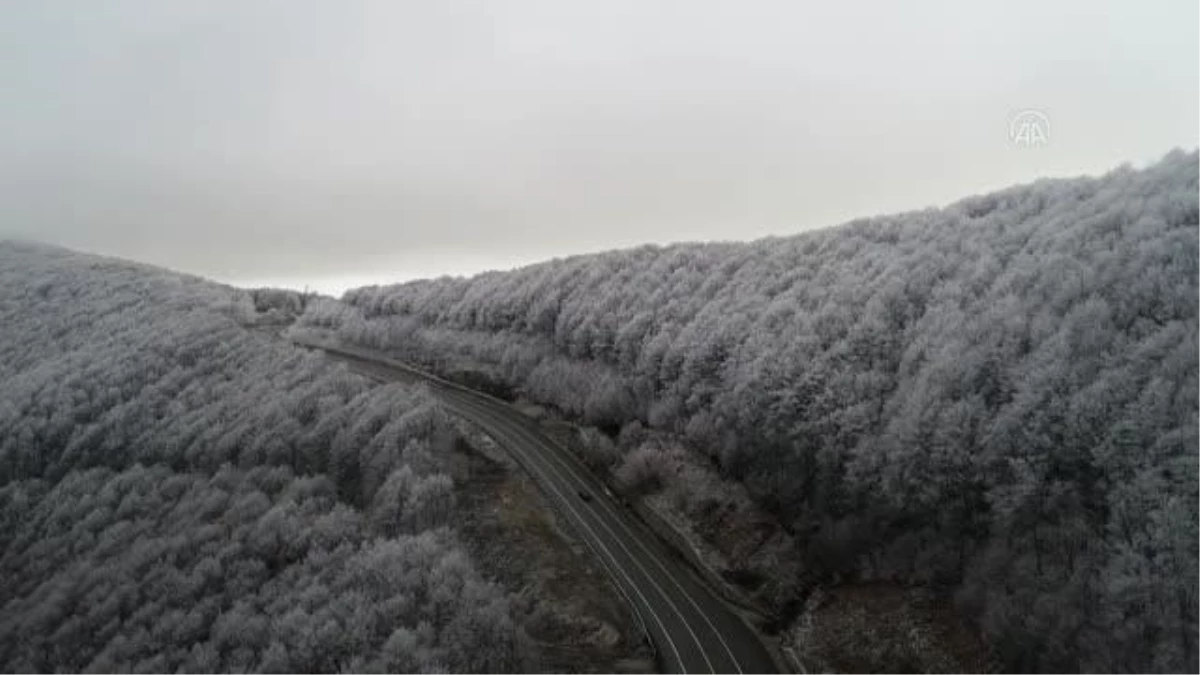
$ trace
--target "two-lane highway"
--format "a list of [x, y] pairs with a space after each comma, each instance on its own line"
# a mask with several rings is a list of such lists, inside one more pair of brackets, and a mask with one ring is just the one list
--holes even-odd
[[609, 495], [597, 478], [572, 454], [541, 433], [537, 423], [501, 401], [361, 349], [303, 341], [349, 363], [356, 370], [380, 380], [423, 381], [453, 411], [482, 428], [530, 474], [551, 503], [583, 542], [587, 545], [634, 608], [657, 650], [664, 669], [674, 672], [733, 673], [772, 672], [776, 669], [764, 646], [743, 619], [694, 576], [635, 516]]

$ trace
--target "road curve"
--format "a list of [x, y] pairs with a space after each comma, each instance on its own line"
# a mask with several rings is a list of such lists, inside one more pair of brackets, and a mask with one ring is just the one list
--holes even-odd
[[530, 474], [541, 490], [581, 540], [585, 542], [634, 609], [657, 650], [662, 667], [668, 672], [721, 673], [775, 672], [775, 665], [760, 640], [747, 624], [692, 573], [652, 532], [606, 491], [599, 481], [576, 457], [543, 434], [536, 422], [499, 400], [436, 377], [362, 349], [305, 340], [297, 343], [319, 349], [350, 364], [354, 369], [376, 379], [423, 382], [453, 411], [482, 428]]

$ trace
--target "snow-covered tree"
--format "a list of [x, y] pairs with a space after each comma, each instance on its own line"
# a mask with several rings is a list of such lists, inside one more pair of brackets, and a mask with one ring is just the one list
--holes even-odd
[[[1196, 669], [1196, 528], [1195, 470], [1197, 393], [1198, 155], [1175, 152], [1144, 170], [1119, 169], [1104, 177], [1038, 181], [936, 209], [858, 220], [832, 229], [741, 244], [682, 244], [559, 259], [509, 272], [352, 290], [343, 299], [356, 327], [339, 333], [344, 340], [366, 342], [435, 369], [463, 359], [494, 369], [514, 392], [615, 431], [634, 423], [678, 436], [744, 486], [803, 542], [806, 565], [816, 573], [864, 574], [952, 586], [1009, 666], [1022, 669]], [[379, 339], [369, 326], [401, 321], [406, 327], [402, 340]], [[643, 456], [635, 453], [623, 472], [642, 475]]]

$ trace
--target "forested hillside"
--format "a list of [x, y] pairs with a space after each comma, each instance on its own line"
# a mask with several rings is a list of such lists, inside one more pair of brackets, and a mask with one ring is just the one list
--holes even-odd
[[453, 528], [454, 490], [440, 463], [453, 434], [444, 413], [424, 394], [396, 385], [378, 386], [245, 325], [275, 319], [297, 296], [242, 291], [144, 266], [40, 246], [0, 242], [0, 580], [0, 670], [12, 672], [88, 671], [105, 672], [316, 672], [502, 671], [515, 668], [510, 597], [478, 574]]
[[1017, 670], [1197, 670], [1197, 155], [1175, 152], [1145, 170], [1122, 168], [1100, 178], [1046, 180], [960, 201], [949, 207], [860, 220], [822, 231], [753, 242], [649, 247], [552, 261], [509, 272], [358, 289], [338, 303], [313, 303], [301, 323], [444, 370], [466, 360], [478, 364], [517, 392], [633, 440], [642, 425], [676, 434], [786, 523], [811, 574], [922, 583], [953, 591], [961, 610], [974, 619], [1006, 667]]

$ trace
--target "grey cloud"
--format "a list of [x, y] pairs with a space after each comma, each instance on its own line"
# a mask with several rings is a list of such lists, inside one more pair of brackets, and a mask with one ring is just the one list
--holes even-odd
[[[1037, 176], [1100, 172], [1125, 160], [1148, 161], [1173, 147], [1197, 145], [1196, 6], [1192, 3], [861, 3], [247, 2], [29, 2], [0, 7], [0, 111], [0, 235], [19, 235], [146, 260], [228, 279], [347, 274], [458, 251], [466, 258], [548, 255], [652, 241], [746, 238], [831, 224], [859, 215], [921, 207]], [[1044, 110], [1054, 124], [1047, 147], [1015, 150], [1006, 137], [1007, 118], [1022, 107]]]

